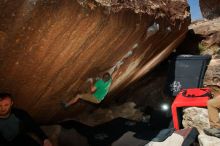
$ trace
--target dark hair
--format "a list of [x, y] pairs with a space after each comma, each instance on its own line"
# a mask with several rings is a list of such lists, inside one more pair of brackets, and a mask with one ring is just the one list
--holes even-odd
[[110, 80], [111, 79], [111, 75], [107, 72], [103, 74], [103, 79], [105, 82]]
[[0, 100], [4, 99], [4, 98], [8, 97], [12, 99], [12, 95], [10, 93], [4, 92], [0, 92]]

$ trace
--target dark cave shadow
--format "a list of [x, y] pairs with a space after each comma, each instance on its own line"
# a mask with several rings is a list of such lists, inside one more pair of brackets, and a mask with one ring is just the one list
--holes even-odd
[[138, 121], [130, 120], [122, 117], [116, 118], [108, 122], [95, 126], [89, 126], [74, 120], [69, 120], [58, 123], [64, 128], [69, 129], [73, 128], [82, 135], [86, 137], [87, 137], [88, 141], [91, 146], [109, 146], [114, 142], [120, 138], [125, 133], [130, 131], [136, 133], [133, 135], [136, 139], [145, 140], [147, 144], [149, 142], [148, 141], [152, 140], [159, 132], [161, 129], [168, 128], [171, 120], [171, 117], [167, 117], [162, 113], [158, 111], [154, 111], [151, 119], [149, 123]]

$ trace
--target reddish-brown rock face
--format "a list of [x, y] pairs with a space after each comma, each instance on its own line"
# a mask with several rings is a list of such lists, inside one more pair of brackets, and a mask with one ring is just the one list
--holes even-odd
[[[119, 67], [110, 90], [119, 90], [135, 80], [141, 77], [169, 55], [172, 51], [183, 39], [190, 21], [188, 7], [186, 0], [172, 1], [150, 0], [144, 2], [140, 0], [128, 1], [86, 1], [64, 0], [2, 0], [0, 4], [0, 90], [10, 92], [16, 97], [15, 102], [16, 106], [26, 109], [37, 119], [42, 122], [46, 122], [65, 115], [60, 105], [60, 100], [66, 100], [76, 95], [79, 90], [85, 90], [86, 80], [90, 77], [96, 77], [105, 71], [113, 69], [115, 66]], [[77, 105], [73, 110], [77, 111]]]
[[211, 19], [216, 18], [220, 16], [220, 0], [200, 0], [200, 6], [202, 13], [203, 17], [208, 18], [206, 19]]

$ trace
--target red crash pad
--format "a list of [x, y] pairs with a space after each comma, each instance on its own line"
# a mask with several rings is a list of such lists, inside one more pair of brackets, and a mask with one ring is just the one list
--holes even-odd
[[179, 92], [174, 101], [172, 104], [172, 116], [175, 130], [179, 130], [179, 119], [177, 110], [178, 108], [187, 107], [195, 106], [199, 107], [203, 107], [207, 106], [207, 101], [209, 100], [211, 93], [211, 92], [210, 88], [193, 88], [189, 89], [185, 89]]

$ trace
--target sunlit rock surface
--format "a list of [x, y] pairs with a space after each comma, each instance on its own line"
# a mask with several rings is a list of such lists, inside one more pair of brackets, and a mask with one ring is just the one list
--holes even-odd
[[200, 133], [203, 133], [203, 129], [205, 128], [209, 128], [210, 126], [208, 118], [208, 112], [206, 108], [190, 107], [183, 110], [183, 118], [182, 123], [184, 128], [189, 127], [196, 127]]
[[220, 61], [220, 18], [215, 18], [217, 19], [209, 20], [205, 20], [196, 22], [190, 25], [189, 29], [191, 29], [197, 37], [200, 36], [201, 40], [202, 41], [198, 43], [198, 46], [197, 46], [200, 52], [200, 54], [204, 55], [207, 54], [212, 56], [212, 59], [208, 67], [204, 80], [204, 85], [211, 86], [217, 86], [219, 89], [220, 85]]
[[21, 107], [29, 112], [40, 122], [49, 122], [58, 118], [73, 117], [77, 114], [81, 113], [88, 104], [84, 103], [75, 106], [71, 112], [64, 111], [60, 105], [60, 100], [67, 100], [76, 95], [79, 91], [83, 91], [87, 85], [86, 80], [90, 77], [97, 77], [106, 71], [112, 71], [117, 65], [118, 69], [111, 88], [111, 92], [120, 90], [147, 73], [160, 62], [166, 58], [179, 44], [184, 37], [190, 22], [188, 5], [185, 0], [166, 1], [154, 0], [145, 1], [139, 0], [129, 1], [107, 1], [99, 0], [95, 1], [55, 0], [5, 0], [0, 2], [0, 90], [10, 92], [16, 97], [15, 102], [15, 106]]
[[216, 86], [220, 88], [220, 73], [219, 75], [220, 67], [220, 59], [212, 59], [208, 67], [204, 80], [204, 84], [210, 86], [210, 85], [212, 86]]
[[204, 134], [200, 134], [198, 137], [198, 139], [200, 146], [219, 146], [220, 144], [220, 139], [216, 137], [210, 136]]
[[200, 134], [199, 133], [198, 139], [200, 146], [218, 146], [220, 143], [220, 139], [216, 137], [206, 135], [203, 131], [204, 128], [209, 128], [210, 126], [208, 118], [208, 112], [206, 108], [192, 107], [190, 107], [183, 110], [183, 119], [182, 123], [184, 127], [184, 128], [189, 127], [194, 127], [198, 130]]
[[[189, 27], [190, 30], [191, 28], [194, 32], [194, 33], [203, 37], [202, 43], [203, 47], [201, 45], [201, 51], [203, 51], [207, 50], [208, 47], [214, 46], [218, 47], [220, 46], [220, 18], [215, 18], [217, 19], [207, 20], [203, 20], [196, 22], [192, 23]], [[213, 54], [218, 52], [220, 49], [219, 47], [217, 51], [216, 49], [216, 52], [213, 52]], [[202, 50], [203, 48], [205, 50]], [[211, 53], [210, 55], [212, 55]]]

